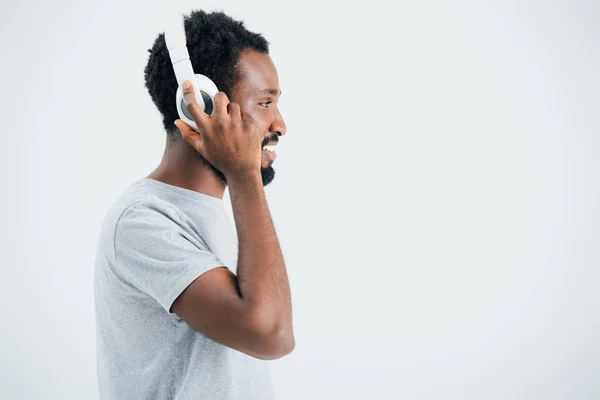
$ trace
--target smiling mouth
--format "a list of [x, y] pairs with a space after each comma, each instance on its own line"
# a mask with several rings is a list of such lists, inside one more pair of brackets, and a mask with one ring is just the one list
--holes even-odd
[[[272, 146], [265, 146], [262, 151], [265, 158], [271, 161], [275, 160], [277, 156], [276, 152], [272, 150]], [[270, 147], [271, 147], [271, 149], [267, 148]]]

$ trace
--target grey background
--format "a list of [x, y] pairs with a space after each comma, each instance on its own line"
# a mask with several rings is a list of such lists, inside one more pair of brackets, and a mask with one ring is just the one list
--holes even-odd
[[222, 10], [268, 38], [284, 94], [279, 104], [289, 130], [279, 143], [275, 182], [265, 188], [291, 280], [297, 347], [291, 355], [270, 363], [279, 399], [600, 399], [600, 265], [599, 58], [599, 2], [571, 1], [424, 2], [222, 1], [121, 1], [3, 1], [0, 11], [2, 146], [1, 300], [3, 309], [0, 337], [0, 399], [97, 399], [92, 274], [96, 238], [105, 210], [128, 185], [155, 169], [165, 148], [161, 120], [144, 87], [143, 70], [153, 41], [168, 16], [193, 9]]

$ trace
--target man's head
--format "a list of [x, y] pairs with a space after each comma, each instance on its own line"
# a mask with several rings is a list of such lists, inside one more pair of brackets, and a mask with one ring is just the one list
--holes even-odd
[[[220, 91], [225, 92], [231, 101], [239, 104], [242, 112], [249, 114], [256, 122], [263, 137], [263, 145], [276, 143], [279, 136], [286, 133], [286, 127], [276, 104], [280, 94], [279, 83], [277, 71], [268, 53], [268, 43], [262, 35], [250, 32], [243, 26], [243, 22], [236, 21], [221, 12], [207, 13], [203, 11], [193, 11], [190, 15], [184, 17], [187, 47], [194, 72], [210, 77]], [[183, 141], [174, 121], [179, 118], [175, 105], [176, 90], [178, 86], [162, 32], [156, 39], [152, 48], [148, 50], [150, 54], [148, 62], [144, 71], [146, 86], [153, 101], [162, 115], [164, 128], [168, 136], [168, 148]], [[264, 186], [271, 182], [275, 174], [267, 153], [264, 149], [261, 171]], [[224, 184], [226, 179], [223, 173], [207, 162], [207, 165]]]

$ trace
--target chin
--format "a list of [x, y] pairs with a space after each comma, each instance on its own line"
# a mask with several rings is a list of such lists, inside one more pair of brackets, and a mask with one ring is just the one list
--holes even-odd
[[275, 171], [272, 166], [269, 166], [265, 168], [261, 168], [261, 174], [263, 183], [263, 187], [268, 185], [268, 184], [272, 182], [275, 176]]

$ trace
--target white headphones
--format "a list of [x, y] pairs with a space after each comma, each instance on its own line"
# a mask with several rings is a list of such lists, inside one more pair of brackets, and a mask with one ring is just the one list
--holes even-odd
[[214, 102], [214, 98], [218, 91], [216, 86], [211, 79], [206, 76], [194, 73], [186, 44], [186, 39], [185, 30], [183, 24], [179, 23], [171, 26], [165, 30], [165, 40], [177, 81], [178, 85], [176, 96], [176, 106], [179, 117], [182, 120], [196, 131], [199, 131], [192, 117], [187, 110], [183, 98], [182, 85], [184, 81], [188, 80], [192, 82], [196, 100], [201, 109], [207, 114], [212, 114]]

